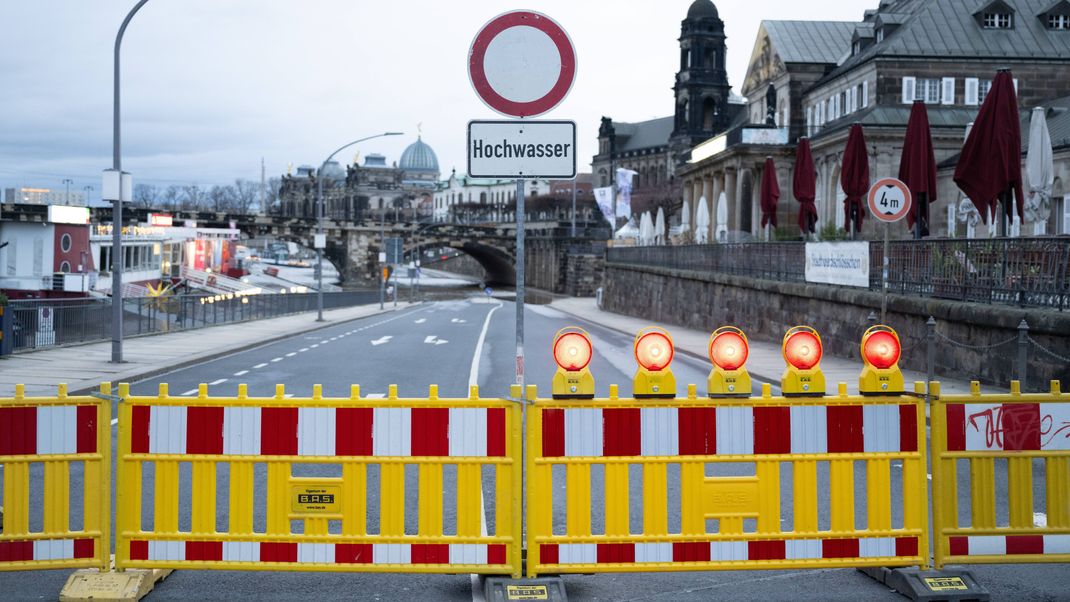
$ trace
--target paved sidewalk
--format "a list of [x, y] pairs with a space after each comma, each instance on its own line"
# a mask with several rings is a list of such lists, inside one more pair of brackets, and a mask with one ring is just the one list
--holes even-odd
[[[706, 359], [710, 333], [668, 324], [663, 324], [598, 309], [594, 298], [570, 298], [554, 299], [550, 307], [595, 324], [630, 334], [648, 326], [662, 326], [671, 333], [675, 347], [685, 353]], [[778, 383], [785, 367], [779, 344], [749, 339], [749, 353], [747, 367], [752, 377], [760, 381]], [[849, 392], [856, 392], [859, 374], [862, 368], [861, 360], [847, 359], [825, 355], [820, 363], [826, 378], [827, 393], [835, 393], [838, 382], [847, 382]], [[943, 394], [969, 393], [969, 381], [938, 377]], [[903, 370], [908, 390], [913, 390], [912, 382], [925, 380], [926, 374], [911, 370]], [[990, 392], [989, 388], [981, 387], [986, 392]]]
[[324, 311], [325, 322], [317, 322], [314, 312], [171, 333], [151, 335], [124, 339], [124, 364], [111, 364], [111, 341], [105, 341], [12, 355], [0, 359], [0, 397], [13, 397], [16, 384], [26, 384], [26, 395], [54, 395], [58, 384], [67, 382], [70, 394], [82, 394], [98, 389], [101, 382], [128, 382], [153, 376], [292, 336], [375, 314], [404, 310], [412, 304], [399, 302], [396, 309], [389, 304], [381, 311], [376, 304], [334, 309]]

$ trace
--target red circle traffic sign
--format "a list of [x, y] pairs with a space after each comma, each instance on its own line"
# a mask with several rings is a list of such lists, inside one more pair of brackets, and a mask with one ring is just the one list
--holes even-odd
[[546, 15], [531, 10], [520, 10], [505, 13], [494, 18], [481, 28], [472, 42], [469, 53], [469, 75], [471, 83], [480, 99], [490, 108], [499, 113], [514, 117], [531, 117], [543, 114], [557, 106], [567, 95], [575, 78], [576, 56], [571, 40], [562, 27]]
[[908, 214], [912, 206], [912, 195], [905, 183], [895, 178], [883, 178], [873, 184], [868, 194], [868, 205], [871, 212], [877, 219], [887, 222], [895, 222], [900, 220]]

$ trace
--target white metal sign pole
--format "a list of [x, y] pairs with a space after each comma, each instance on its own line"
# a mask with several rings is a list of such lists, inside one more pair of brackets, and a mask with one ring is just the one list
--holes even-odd
[[525, 396], [524, 335], [525, 274], [525, 199], [524, 180], [519, 178], [516, 181], [516, 266], [515, 270], [516, 278], [516, 382], [521, 388], [521, 394]]

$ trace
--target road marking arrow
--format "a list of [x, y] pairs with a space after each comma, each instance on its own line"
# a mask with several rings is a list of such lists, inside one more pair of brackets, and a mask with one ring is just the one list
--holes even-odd
[[466, 323], [466, 320], [464, 319], [454, 318], [450, 321], [453, 323]]
[[393, 336], [387, 335], [378, 339], [370, 341], [373, 346], [377, 346], [389, 342]]
[[430, 335], [425, 337], [424, 344], [432, 344], [439, 345], [448, 343], [448, 340], [438, 339], [436, 335]]
[[426, 322], [426, 318], [422, 318], [415, 320], [414, 323], [419, 324]]

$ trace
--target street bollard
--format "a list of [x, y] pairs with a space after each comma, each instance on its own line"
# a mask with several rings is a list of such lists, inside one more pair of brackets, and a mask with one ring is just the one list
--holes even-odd
[[926, 386], [927, 402], [931, 393], [930, 388], [931, 384], [934, 379], [935, 345], [935, 333], [936, 321], [931, 315], [926, 322]]
[[1023, 318], [1018, 326], [1018, 365], [1016, 377], [1019, 382], [1020, 390], [1027, 391], [1027, 382], [1028, 343], [1028, 335], [1029, 327], [1027, 321]]

